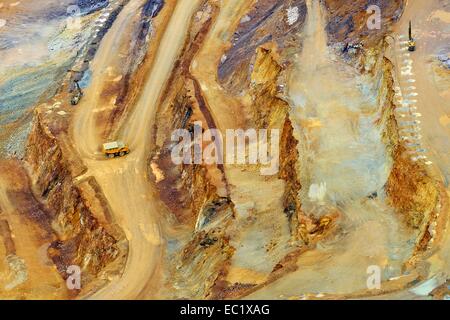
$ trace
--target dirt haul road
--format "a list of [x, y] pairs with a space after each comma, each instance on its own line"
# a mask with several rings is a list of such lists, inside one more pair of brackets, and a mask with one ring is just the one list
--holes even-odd
[[86, 176], [95, 176], [111, 206], [116, 221], [123, 229], [129, 242], [129, 251], [125, 270], [120, 278], [112, 279], [111, 283], [90, 297], [94, 299], [128, 299], [151, 296], [151, 293], [144, 292], [150, 282], [158, 281], [154, 278], [161, 260], [163, 239], [157, 217], [160, 210], [159, 203], [148, 182], [146, 171], [146, 156], [151, 148], [149, 135], [153, 124], [158, 99], [184, 43], [191, 17], [200, 0], [178, 1], [159, 47], [151, 72], [142, 90], [142, 94], [129, 117], [124, 121], [123, 128], [117, 138], [129, 143], [132, 152], [128, 157], [107, 161], [99, 158], [95, 155], [103, 141], [99, 141], [95, 126], [94, 115], [94, 107], [98, 95], [96, 81], [101, 81], [102, 75], [119, 37], [127, 37], [127, 34], [119, 33], [130, 14], [136, 14], [136, 2], [132, 1], [125, 7], [101, 44], [94, 63], [94, 79], [93, 90], [87, 92], [85, 101], [80, 104], [78, 113], [74, 121], [74, 138], [77, 148], [81, 154], [88, 169]]
[[[93, 72], [90, 86], [85, 91], [85, 95], [80, 104], [81, 111], [76, 114], [73, 126], [74, 138], [78, 139], [77, 144], [78, 151], [85, 158], [97, 159], [99, 146], [98, 131], [95, 125], [96, 115], [95, 111], [99, 108], [98, 101], [100, 97], [102, 87], [105, 83], [105, 75], [109, 66], [113, 65], [113, 60], [120, 48], [120, 44], [127, 35], [123, 32], [129, 26], [133, 16], [137, 14], [138, 9], [144, 4], [145, 0], [135, 0], [126, 5], [118, 16], [109, 30], [102, 40], [96, 55], [91, 64], [91, 68]], [[90, 137], [82, 141], [81, 137]]]
[[[448, 86], [443, 89], [438, 86], [439, 80], [433, 68], [444, 68], [436, 65], [435, 55], [443, 48], [448, 47], [450, 35], [449, 29], [450, 23], [450, 13], [442, 10], [442, 2], [435, 0], [408, 1], [405, 11], [400, 21], [394, 30], [397, 41], [394, 63], [396, 65], [397, 77], [403, 96], [413, 93], [415, 102], [409, 106], [417, 108], [412, 111], [421, 115], [419, 127], [422, 137], [421, 142], [427, 151], [425, 155], [434, 163], [429, 167], [437, 173], [438, 179], [443, 181], [448, 194], [450, 194], [450, 106], [449, 102], [450, 90]], [[431, 265], [432, 275], [443, 274], [442, 279], [448, 278], [450, 271], [450, 234], [446, 225], [441, 226], [446, 232], [440, 248], [436, 252], [428, 261]], [[417, 48], [415, 52], [410, 53], [405, 49], [407, 44], [409, 21], [413, 22], [413, 36], [416, 40]], [[411, 74], [402, 73], [402, 68], [411, 65]], [[412, 293], [406, 292], [392, 298], [405, 298]], [[435, 287], [431, 286], [424, 292], [424, 296]]]
[[[440, 170], [447, 189], [450, 182], [450, 106], [448, 102], [450, 97], [450, 91], [438, 90], [436, 75], [433, 71], [433, 60], [439, 49], [449, 44], [450, 32], [446, 31], [438, 32], [438, 30], [447, 30], [450, 23], [450, 14], [438, 9], [442, 6], [440, 1], [430, 0], [423, 0], [419, 1], [409, 1], [400, 22], [395, 28], [397, 43], [396, 59], [393, 61], [396, 65], [397, 75], [404, 98], [418, 101], [410, 105], [417, 108], [417, 112], [421, 114], [420, 125], [424, 145], [428, 150], [428, 156]], [[406, 42], [408, 38], [409, 20], [413, 25], [413, 35], [417, 44], [417, 52], [409, 53], [406, 49]], [[412, 67], [410, 74], [401, 70], [408, 66]], [[415, 97], [410, 98], [406, 97], [411, 94]]]

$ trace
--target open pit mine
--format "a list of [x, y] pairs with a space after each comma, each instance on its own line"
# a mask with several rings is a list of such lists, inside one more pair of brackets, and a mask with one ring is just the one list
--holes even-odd
[[0, 299], [201, 300], [437, 299], [450, 299], [450, 0], [0, 0]]

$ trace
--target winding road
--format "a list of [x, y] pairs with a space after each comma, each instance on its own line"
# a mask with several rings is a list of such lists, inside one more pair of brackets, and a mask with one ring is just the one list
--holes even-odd
[[[370, 125], [377, 111], [365, 101], [360, 92], [351, 89], [353, 74], [347, 74], [349, 80], [344, 83], [338, 78], [339, 72], [330, 60], [327, 51], [323, 17], [317, 1], [308, 0], [308, 7], [311, 13], [307, 28], [309, 32], [300, 61], [313, 61], [298, 78], [300, 87], [295, 87], [296, 83], [290, 84], [292, 97], [298, 92], [303, 93], [309, 104], [306, 110], [295, 112], [294, 117], [298, 122], [305, 117], [316, 117], [324, 126], [310, 136], [312, 141], [320, 141], [331, 153], [320, 150], [321, 158], [307, 169], [316, 175], [306, 180], [311, 182], [326, 180], [330, 194], [342, 203], [349, 223], [344, 239], [338, 243], [325, 244], [323, 248], [306, 253], [298, 262], [299, 270], [269, 285], [247, 298], [268, 298], [294, 296], [302, 292], [347, 294], [366, 288], [367, 266], [374, 264], [385, 268], [385, 278], [401, 275], [400, 270], [401, 264], [412, 248], [408, 243], [413, 236], [400, 228], [391, 208], [386, 207], [381, 200], [364, 200], [371, 192], [380, 190], [384, 185], [390, 164], [381, 141], [380, 133]], [[117, 139], [128, 143], [132, 152], [125, 158], [106, 160], [98, 154], [102, 142], [99, 136], [95, 108], [99, 107], [100, 95], [106, 69], [113, 63], [112, 56], [119, 46], [120, 41], [128, 37], [125, 31], [132, 16], [141, 8], [143, 1], [131, 0], [122, 11], [102, 42], [92, 65], [93, 71], [92, 83], [74, 118], [73, 135], [75, 145], [89, 171], [81, 178], [93, 176], [99, 183], [112, 209], [115, 221], [124, 231], [129, 243], [129, 252], [124, 272], [103, 288], [88, 298], [95, 299], [127, 299], [152, 297], [151, 288], [157, 287], [160, 282], [158, 278], [164, 250], [164, 238], [161, 225], [162, 206], [147, 178], [147, 157], [151, 148], [151, 130], [154, 124], [158, 101], [183, 46], [191, 19], [201, 0], [188, 0], [178, 1], [161, 41], [150, 73], [132, 110], [118, 131]], [[207, 52], [216, 45], [219, 50], [223, 44], [218, 39], [225, 38], [229, 20], [236, 10], [234, 3], [244, 6], [240, 1], [234, 0], [222, 6], [219, 18], [207, 39], [205, 45], [193, 62], [192, 73], [198, 78], [206, 97], [212, 102], [220, 95], [220, 88], [213, 82], [203, 81], [215, 77], [215, 67], [221, 51]], [[426, 127], [433, 128], [436, 124], [435, 112], [447, 112], [433, 92], [427, 89], [425, 83], [418, 83], [424, 90], [424, 95], [433, 109]], [[354, 159], [357, 163], [359, 181], [342, 188], [340, 181], [349, 181], [355, 173], [344, 170], [337, 164]], [[234, 114], [220, 116], [219, 127], [223, 128], [234, 122]], [[354, 109], [348, 111], [340, 88], [346, 92], [345, 98], [352, 96], [356, 102]], [[211, 107], [216, 117], [223, 108], [218, 102]], [[320, 93], [325, 83], [330, 83], [330, 91], [324, 94]], [[449, 136], [448, 127], [439, 129], [439, 134]], [[335, 119], [339, 112], [349, 117], [342, 119]], [[381, 168], [381, 172], [370, 172], [371, 168]], [[337, 141], [334, 136], [343, 136], [347, 139]], [[358, 118], [359, 113], [364, 113], [367, 119]], [[339, 159], [329, 158], [333, 154], [342, 157]], [[301, 86], [300, 81], [309, 85], [306, 89]], [[233, 180], [232, 170], [228, 170], [229, 178]], [[440, 159], [444, 165], [449, 164], [447, 159]], [[425, 55], [419, 55], [415, 59], [426, 59]], [[361, 141], [368, 136], [370, 141]], [[371, 186], [366, 191], [362, 186]], [[417, 65], [425, 65], [422, 60]], [[302, 105], [300, 99], [296, 105]], [[363, 104], [365, 110], [359, 110]], [[369, 145], [368, 151], [363, 145]], [[236, 181], [242, 176], [236, 175]], [[347, 118], [354, 119], [347, 123]]]
[[[428, 150], [427, 155], [438, 168], [447, 189], [448, 189], [450, 181], [450, 124], [444, 120], [450, 118], [450, 105], [448, 101], [449, 91], [446, 99], [443, 92], [438, 89], [432, 68], [432, 62], [439, 49], [448, 44], [450, 32], [435, 32], [439, 29], [439, 19], [432, 20], [432, 14], [438, 10], [442, 4], [438, 1], [430, 0], [428, 1], [408, 1], [405, 11], [400, 21], [395, 27], [394, 31], [400, 45], [405, 48], [408, 35], [409, 20], [413, 22], [413, 35], [417, 41], [417, 51], [412, 53], [405, 51], [397, 53], [396, 65], [397, 77], [405, 94], [416, 94], [417, 108], [416, 112], [420, 114], [420, 125], [424, 146]], [[404, 61], [411, 63], [413, 73], [408, 77], [403, 76], [400, 71]]]
[[103, 141], [100, 141], [96, 125], [94, 107], [97, 103], [103, 73], [110, 63], [111, 55], [122, 37], [128, 37], [128, 34], [120, 32], [125, 26], [131, 15], [136, 14], [143, 2], [131, 0], [125, 7], [101, 43], [93, 65], [93, 83], [84, 100], [79, 106], [73, 125], [73, 135], [76, 149], [79, 151], [88, 170], [85, 176], [93, 176], [99, 183], [112, 209], [115, 221], [125, 232], [129, 245], [128, 259], [123, 274], [113, 280], [106, 286], [91, 296], [90, 299], [129, 299], [153, 296], [151, 292], [147, 292], [149, 287], [156, 286], [159, 282], [156, 276], [162, 259], [164, 242], [158, 218], [161, 208], [159, 201], [155, 196], [146, 174], [147, 156], [151, 147], [150, 130], [153, 126], [158, 99], [167, 81], [183, 46], [191, 18], [200, 0], [178, 1], [158, 48], [153, 67], [146, 80], [142, 93], [128, 118], [124, 123], [117, 139], [128, 143], [132, 152], [128, 157], [106, 161], [98, 157], [97, 153]]

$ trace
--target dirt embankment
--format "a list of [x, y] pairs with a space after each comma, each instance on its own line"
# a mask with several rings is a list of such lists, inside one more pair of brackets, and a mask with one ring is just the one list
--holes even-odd
[[218, 67], [218, 77], [221, 84], [231, 92], [238, 93], [248, 90], [251, 80], [250, 78], [258, 47], [267, 43], [271, 42], [275, 43], [280, 49], [280, 53], [287, 55], [300, 49], [301, 43], [299, 36], [307, 15], [306, 5], [304, 0], [288, 0], [284, 1], [270, 0], [259, 0], [247, 14], [243, 16], [238, 27], [234, 32], [231, 41], [231, 47], [224, 54]]
[[[56, 268], [61, 283], [52, 294], [56, 297], [71, 297], [82, 296], [95, 292], [123, 270], [128, 250], [125, 236], [112, 217], [108, 202], [96, 180], [91, 177], [82, 177], [86, 170], [80, 158], [73, 148], [68, 135], [72, 113], [77, 109], [70, 105], [70, 97], [68, 92], [76, 76], [79, 81], [82, 73], [72, 73], [63, 78], [56, 95], [50, 100], [36, 107], [35, 114], [30, 116], [32, 126], [26, 147], [25, 164], [31, 177], [30, 186], [34, 189], [9, 195], [15, 204], [9, 211], [16, 210], [29, 219], [29, 228], [47, 234], [45, 241], [51, 245], [42, 250], [43, 259], [48, 257], [51, 267]], [[116, 114], [122, 115], [126, 98], [121, 101], [120, 96], [128, 97], [128, 89], [135, 78], [137, 66], [141, 63], [150, 38], [152, 20], [159, 12], [147, 12], [149, 8], [142, 8], [141, 15], [135, 15], [130, 32], [131, 43], [124, 44], [120, 49], [124, 48], [118, 55], [120, 70], [107, 69], [104, 75], [111, 78], [110, 84], [103, 97], [117, 94], [118, 99]], [[86, 47], [79, 52], [80, 59], [72, 69], [88, 70], [89, 64], [85, 60], [92, 60], [97, 50], [100, 40], [106, 33], [122, 8], [117, 4], [107, 20], [104, 27], [100, 28], [96, 41], [86, 43]], [[67, 294], [66, 286], [63, 280], [67, 277], [67, 267], [75, 264], [81, 268], [82, 291], [71, 291]], [[23, 240], [16, 239], [15, 247], [29, 268], [28, 279], [20, 290], [33, 283], [35, 266], [33, 260], [19, 249], [24, 245]], [[10, 237], [5, 237], [8, 251], [12, 251]], [[8, 235], [6, 225], [2, 223], [2, 230]], [[30, 291], [24, 298], [33, 297], [34, 292]], [[39, 298], [48, 297], [43, 291], [42, 295], [36, 293]], [[18, 233], [10, 222], [11, 232]], [[107, 121], [102, 113], [99, 120]], [[152, 6], [154, 2], [148, 0], [148, 5]], [[39, 241], [28, 245], [39, 245]], [[109, 13], [105, 12], [102, 17]]]
[[35, 194], [45, 207], [48, 214], [39, 218], [39, 224], [51, 226], [51, 230], [56, 237], [49, 248], [48, 253], [63, 277], [67, 277], [67, 268], [72, 265], [78, 265], [82, 271], [82, 287], [85, 292], [104, 284], [112, 273], [118, 273], [122, 269], [127, 250], [126, 240], [123, 234], [112, 219], [107, 202], [93, 177], [78, 182], [77, 178], [85, 172], [85, 168], [72, 149], [64, 132], [54, 133], [49, 127], [39, 109], [37, 109], [35, 115], [26, 153], [26, 160], [30, 170]]
[[[327, 15], [328, 19], [326, 27], [328, 39], [328, 44], [337, 54], [341, 56], [350, 64], [355, 65], [358, 70], [362, 73], [370, 73], [373, 75], [377, 70], [375, 66], [379, 58], [384, 46], [386, 36], [390, 35], [393, 26], [400, 18], [404, 10], [406, 0], [381, 0], [376, 3], [366, 0], [362, 0], [347, 2], [344, 0], [324, 0], [324, 4], [327, 11]], [[379, 26], [375, 18], [378, 13], [382, 14]], [[372, 5], [375, 5], [381, 11], [373, 11]]]
[[155, 148], [151, 153], [150, 165], [152, 177], [158, 188], [161, 198], [171, 210], [178, 223], [194, 226], [197, 220], [200, 211], [206, 201], [212, 201], [213, 198], [226, 197], [226, 182], [219, 164], [206, 165], [203, 161], [197, 164], [186, 164], [174, 165], [171, 152], [174, 144], [171, 137], [174, 130], [183, 129], [188, 131], [194, 141], [194, 127], [198, 126], [199, 133], [209, 129], [214, 129], [215, 125], [208, 111], [205, 107], [203, 98], [197, 84], [189, 72], [189, 65], [212, 21], [211, 16], [215, 14], [217, 9], [204, 4], [201, 12], [203, 16], [194, 20], [190, 28], [193, 32], [186, 41], [183, 53], [177, 61], [174, 70], [162, 96], [160, 106], [156, 116], [158, 125], [154, 127]]
[[56, 238], [47, 219], [48, 210], [36, 198], [31, 189], [31, 183], [26, 171], [18, 160], [1, 160], [0, 165], [0, 255], [2, 259], [0, 265], [0, 296], [4, 299], [66, 299], [72, 297], [74, 292], [69, 290], [52, 262], [47, 255], [47, 248]]
[[387, 193], [391, 198], [392, 204], [398, 211], [404, 215], [408, 223], [412, 226], [418, 228], [430, 212], [435, 208], [438, 198], [437, 184], [430, 176], [422, 162], [415, 162], [411, 159], [411, 155], [407, 150], [405, 144], [407, 140], [401, 138], [399, 134], [399, 127], [395, 115], [395, 96], [392, 63], [387, 59], [383, 59], [381, 67], [384, 74], [381, 89], [386, 95], [385, 103], [383, 107], [383, 117], [382, 121], [385, 127], [384, 137], [385, 141], [389, 147], [394, 163], [387, 185]]
[[[368, 28], [367, 23], [371, 14], [366, 11], [372, 3], [365, 0], [355, 1], [350, 4], [340, 0], [325, 0], [325, 6], [328, 12], [328, 21], [327, 28], [329, 45], [339, 49], [344, 56], [352, 61], [358, 61], [357, 67], [360, 71], [381, 80], [379, 86], [379, 102], [382, 109], [382, 115], [378, 122], [383, 128], [383, 139], [393, 160], [393, 166], [386, 187], [387, 194], [390, 200], [391, 204], [410, 226], [414, 228], [421, 228], [437, 205], [439, 193], [437, 183], [430, 176], [422, 162], [413, 162], [405, 144], [407, 140], [401, 138], [399, 134], [399, 127], [396, 119], [395, 110], [394, 71], [391, 63], [387, 58], [379, 59], [385, 48], [385, 37], [391, 30], [392, 24], [399, 20], [403, 12], [405, 4], [405, 0], [385, 1], [380, 1], [375, 4], [381, 9], [381, 30]], [[362, 43], [362, 47], [357, 46]]]
[[[158, 188], [160, 197], [171, 210], [176, 225], [182, 228], [184, 236], [177, 235], [179, 243], [175, 249], [170, 249], [167, 256], [170, 261], [169, 271], [165, 276], [171, 279], [167, 289], [169, 297], [212, 298], [238, 297], [249, 288], [253, 287], [254, 283], [232, 282], [228, 279], [233, 257], [236, 251], [230, 240], [236, 241], [245, 234], [236, 218], [236, 212], [230, 196], [230, 188], [226, 176], [226, 170], [222, 164], [204, 164], [208, 159], [203, 157], [202, 164], [182, 165], [175, 166], [170, 154], [174, 144], [171, 140], [171, 133], [177, 129], [186, 129], [193, 141], [195, 129], [203, 133], [207, 130], [218, 128], [202, 87], [198, 81], [190, 72], [192, 60], [208, 34], [212, 24], [217, 17], [218, 9], [212, 1], [205, 1], [193, 19], [191, 37], [186, 41], [184, 53], [177, 62], [173, 73], [163, 94], [154, 131], [156, 146], [152, 153], [150, 163], [151, 175]], [[300, 187], [295, 170], [297, 155], [292, 147], [296, 142], [292, 135], [292, 129], [288, 115], [289, 105], [278, 96], [281, 92], [278, 84], [283, 68], [280, 62], [277, 45], [273, 42], [267, 42], [265, 46], [256, 48], [253, 69], [248, 65], [236, 72], [249, 73], [251, 85], [246, 94], [247, 103], [243, 110], [248, 126], [271, 129], [279, 129], [282, 133], [281, 172], [279, 178], [286, 181], [283, 199], [285, 215], [292, 219], [292, 235], [297, 239], [300, 208], [297, 198], [297, 194]], [[312, 230], [316, 233], [323, 232], [325, 227], [318, 224]], [[265, 250], [270, 251], [278, 240], [270, 240]], [[276, 270], [282, 269], [287, 262], [287, 258], [282, 258], [282, 263], [277, 265]], [[245, 224], [251, 225], [253, 221], [250, 217]], [[203, 151], [210, 144], [203, 142]], [[175, 282], [178, 290], [173, 290]], [[218, 148], [220, 142], [214, 141]]]
[[[414, 268], [420, 260], [420, 257], [424, 257], [431, 252], [432, 244], [438, 244], [441, 237], [440, 231], [436, 230], [436, 224], [442, 225], [448, 209], [448, 197], [441, 183], [434, 178], [425, 164], [420, 161], [413, 161], [411, 154], [406, 145], [409, 140], [400, 133], [400, 129], [395, 112], [396, 105], [395, 100], [393, 64], [385, 57], [376, 68], [382, 75], [379, 92], [380, 104], [382, 108], [381, 117], [378, 122], [384, 129], [383, 138], [393, 162], [391, 171], [385, 187], [389, 203], [395, 210], [401, 220], [412, 229], [417, 231], [418, 235], [414, 252], [404, 266], [408, 268]], [[439, 217], [441, 212], [445, 213]]]
[[284, 211], [290, 222], [290, 227], [292, 236], [297, 239], [298, 235], [299, 220], [301, 213], [301, 204], [298, 197], [301, 186], [297, 172], [298, 168], [298, 154], [297, 147], [298, 142], [293, 134], [293, 129], [289, 115], [289, 104], [280, 97], [280, 88], [278, 83], [284, 69], [279, 61], [280, 58], [278, 52], [279, 48], [276, 48], [273, 43], [269, 43], [264, 46], [259, 47], [256, 51], [256, 56], [253, 71], [251, 75], [251, 88], [249, 93], [252, 101], [250, 113], [252, 114], [252, 120], [258, 128], [274, 128], [281, 130], [280, 153], [280, 169], [279, 178], [285, 181], [285, 190], [283, 200]]
[[143, 3], [139, 13], [130, 17], [127, 22], [128, 25], [126, 31], [130, 36], [119, 41], [116, 49], [122, 53], [120, 55], [108, 57], [111, 59], [108, 68], [108, 81], [104, 81], [98, 103], [109, 107], [99, 110], [96, 121], [102, 129], [100, 135], [106, 139], [115, 134], [119, 124], [132, 109], [133, 105], [139, 97], [140, 93], [139, 88], [142, 88], [146, 80], [147, 75], [151, 71], [152, 63], [158, 47], [149, 43], [160, 43], [166, 23], [170, 17], [170, 13], [174, 10], [175, 5], [173, 1], [148, 0], [145, 4]]
[[383, 75], [380, 90], [380, 96], [383, 100], [381, 104], [382, 108], [382, 117], [378, 122], [384, 127], [383, 137], [384, 141], [388, 147], [388, 151], [393, 159], [393, 164], [391, 172], [385, 187], [389, 202], [399, 215], [403, 221], [413, 228], [419, 230], [419, 237], [417, 241], [416, 252], [424, 251], [431, 239], [430, 228], [430, 222], [435, 220], [435, 216], [439, 211], [442, 201], [447, 201], [442, 196], [447, 197], [440, 190], [439, 182], [434, 179], [424, 163], [420, 161], [413, 161], [411, 154], [408, 150], [406, 144], [409, 140], [404, 138], [399, 134], [400, 130], [396, 117], [395, 110], [395, 97], [393, 73], [393, 64], [385, 57], [380, 64], [379, 70]]
[[[190, 136], [194, 141], [194, 129], [203, 134], [205, 130], [216, 128], [197, 81], [190, 75], [189, 65], [210, 28], [218, 8], [205, 1], [191, 22], [190, 34], [185, 43], [183, 53], [177, 61], [162, 96], [155, 122], [159, 125], [154, 127], [155, 147], [152, 151], [149, 165], [152, 179], [156, 186], [162, 200], [172, 213], [171, 221], [176, 228], [185, 230], [175, 236], [182, 239], [175, 250], [169, 250], [166, 257], [169, 265], [167, 272], [166, 295], [173, 298], [209, 298], [214, 286], [221, 274], [223, 266], [227, 263], [234, 249], [230, 246], [226, 229], [233, 218], [233, 205], [228, 194], [228, 188], [222, 165], [218, 163], [206, 164], [207, 159], [197, 164], [174, 164], [171, 152], [174, 145], [171, 136], [175, 129], [183, 129], [188, 131]], [[177, 283], [176, 291], [172, 284]], [[207, 148], [207, 142], [201, 146]]]
[[[378, 44], [390, 30], [393, 23], [399, 20], [404, 8], [406, 0], [381, 0], [376, 2], [368, 0], [349, 1], [343, 0], [323, 0], [328, 13], [328, 22], [326, 28], [329, 38], [329, 44], [334, 45], [339, 43], [343, 52], [346, 53], [352, 48], [352, 45], [361, 44], [365, 47], [370, 48]], [[380, 10], [381, 18], [379, 30], [374, 22], [374, 28], [368, 28], [368, 21], [372, 24], [375, 12], [369, 9], [372, 5], [376, 5]]]
[[[253, 7], [249, 4], [239, 8], [233, 3], [221, 4], [220, 14], [191, 66], [192, 74], [200, 83], [200, 92], [218, 127], [224, 130], [231, 128], [240, 128], [275, 129], [280, 130], [282, 150], [280, 156], [281, 174], [270, 177], [261, 177], [256, 171], [257, 167], [245, 165], [235, 166], [228, 164], [224, 166], [225, 175], [230, 182], [231, 199], [235, 207], [235, 216], [227, 229], [231, 244], [235, 250], [223, 268], [213, 288], [211, 297], [220, 299], [240, 297], [256, 286], [262, 286], [285, 273], [292, 265], [291, 253], [301, 251], [306, 241], [298, 241], [299, 225], [297, 215], [301, 215], [300, 204], [297, 199], [298, 192], [301, 186], [296, 175], [298, 154], [291, 147], [297, 143], [292, 134], [292, 125], [288, 117], [289, 106], [283, 99], [282, 81], [285, 59], [289, 50], [295, 52], [301, 44], [290, 42], [293, 38], [297, 39], [296, 31], [279, 42], [271, 39], [266, 39], [254, 45], [249, 51], [251, 58], [242, 60], [237, 56], [230, 57], [228, 53], [240, 51], [235, 37], [244, 39], [250, 35], [260, 39], [264, 38], [264, 32], [272, 35], [280, 24], [289, 25], [289, 16], [298, 29], [302, 26], [305, 12], [301, 6], [294, 8], [293, 2], [288, 1], [275, 3], [266, 1], [258, 1]], [[305, 233], [312, 238], [325, 232], [331, 224], [324, 222], [314, 221], [304, 218], [310, 222]], [[224, 71], [234, 73], [230, 79], [240, 79], [244, 85], [234, 87], [219, 77]], [[264, 31], [254, 33], [250, 25], [257, 26], [268, 18], [275, 16], [278, 23], [265, 25]], [[231, 35], [246, 23], [248, 28], [230, 39]], [[231, 11], [240, 9], [242, 15], [230, 17]], [[261, 190], [253, 187], [260, 184]]]

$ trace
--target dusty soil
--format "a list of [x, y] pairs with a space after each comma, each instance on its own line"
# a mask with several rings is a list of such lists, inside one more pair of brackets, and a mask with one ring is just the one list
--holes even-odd
[[0, 295], [5, 299], [66, 299], [70, 297], [65, 282], [61, 277], [56, 267], [47, 255], [47, 250], [54, 238], [49, 225], [45, 226], [47, 212], [43, 206], [36, 200], [30, 188], [30, 181], [25, 170], [17, 161], [0, 161], [0, 198], [1, 202], [0, 211], [0, 237], [2, 241], [0, 248], [0, 255], [2, 259], [0, 266]]
[[[448, 69], [438, 59], [448, 35], [448, 10], [441, 1], [379, 1], [383, 11], [383, 30], [377, 34], [365, 30], [367, 1], [297, 0], [226, 0], [165, 1], [161, 10], [152, 11], [153, 0], [126, 1], [100, 43], [89, 44], [88, 63], [74, 59], [76, 67], [87, 67], [90, 73], [82, 99], [76, 107], [69, 104], [74, 75], [66, 74], [52, 99], [42, 98], [27, 120], [34, 123], [23, 160], [0, 161], [0, 256], [6, 260], [0, 266], [0, 297], [16, 299], [141, 299], [172, 298], [223, 299], [230, 298], [264, 299], [443, 298], [449, 271], [448, 207], [449, 151]], [[170, 133], [179, 127], [194, 131], [199, 120], [205, 129], [261, 128], [281, 131], [279, 173], [262, 176], [261, 165], [205, 164], [173, 165], [170, 155], [173, 145]], [[65, 288], [66, 267], [73, 262], [82, 266], [85, 277], [81, 291], [70, 292]], [[101, 152], [102, 143], [122, 139], [132, 151], [126, 157], [107, 159]], [[405, 52], [404, 33], [412, 16], [418, 45], [416, 53]], [[380, 267], [382, 284], [379, 290], [367, 290], [368, 266]], [[23, 118], [0, 133], [0, 139], [8, 140], [26, 122]], [[10, 15], [23, 10], [4, 1]], [[94, 15], [100, 19], [109, 9]], [[5, 62], [15, 60], [10, 52]], [[96, 31], [86, 27], [85, 34]]]

